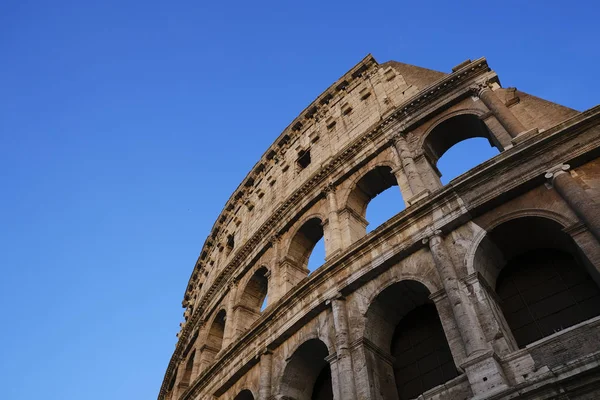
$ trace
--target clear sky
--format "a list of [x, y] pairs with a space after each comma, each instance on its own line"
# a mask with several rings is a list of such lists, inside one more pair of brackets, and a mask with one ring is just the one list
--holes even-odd
[[[1, 262], [0, 397], [8, 400], [155, 399], [176, 341], [183, 293], [201, 246], [226, 200], [272, 141], [321, 92], [370, 52], [381, 62], [392, 59], [446, 72], [465, 59], [486, 56], [503, 83], [582, 111], [600, 102], [597, 1], [414, 1], [333, 2], [323, 1], [55, 1], [4, 0], [0, 4], [0, 252]], [[442, 170], [445, 181], [489, 155], [489, 146], [454, 148]], [[384, 203], [376, 199], [382, 210], [400, 209], [397, 187]]]

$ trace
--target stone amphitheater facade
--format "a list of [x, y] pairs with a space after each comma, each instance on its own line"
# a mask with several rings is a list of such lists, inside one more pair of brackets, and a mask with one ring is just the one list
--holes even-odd
[[[600, 393], [600, 106], [581, 113], [502, 85], [484, 58], [466, 61], [444, 73], [392, 61], [379, 64], [370, 54], [319, 96], [278, 137], [230, 197], [205, 242], [186, 289], [183, 302], [185, 318], [159, 394], [158, 400], [253, 399], [337, 400], [396, 399], [598, 399]], [[441, 155], [456, 143], [474, 137], [485, 137], [500, 153], [443, 186], [436, 164]], [[398, 185], [406, 208], [367, 235], [366, 208], [371, 199], [389, 187]], [[325, 263], [309, 275], [307, 260], [316, 242], [325, 237]]]

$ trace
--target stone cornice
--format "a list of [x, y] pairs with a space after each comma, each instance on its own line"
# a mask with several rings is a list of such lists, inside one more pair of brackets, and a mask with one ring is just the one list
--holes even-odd
[[[332, 93], [345, 91], [347, 86], [352, 82], [360, 78], [367, 79], [373, 72], [371, 71], [379, 65], [372, 55], [369, 54], [320, 95], [294, 119], [290, 125], [286, 128], [265, 152], [259, 161], [253, 167], [250, 172], [242, 181], [232, 194], [226, 203], [220, 215], [211, 229], [211, 233], [203, 245], [203, 249], [188, 283], [186, 290], [186, 294], [189, 292], [197, 277], [196, 270], [200, 268], [204, 250], [213, 246], [221, 232], [221, 227], [225, 227], [232, 217], [231, 211], [236, 209], [236, 203], [244, 201], [245, 189], [253, 184], [270, 160], [278, 158], [277, 154], [284, 145], [281, 144], [291, 141], [293, 136], [296, 136], [306, 129], [305, 125], [307, 119], [311, 119], [317, 113], [310, 111], [322, 108], [328, 104], [328, 99], [334, 98]], [[297, 129], [298, 124], [303, 128]], [[339, 86], [345, 83], [343, 87]]]

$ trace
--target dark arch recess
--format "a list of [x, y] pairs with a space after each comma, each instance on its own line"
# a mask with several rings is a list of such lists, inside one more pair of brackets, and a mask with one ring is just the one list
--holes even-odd
[[329, 353], [326, 345], [320, 339], [310, 339], [304, 343], [294, 352], [286, 366], [283, 374], [280, 386], [280, 394], [286, 398], [290, 398], [296, 400], [333, 400], [331, 374], [329, 363], [325, 360]]
[[249, 308], [252, 312], [260, 313], [261, 307], [267, 295], [268, 289], [268, 271], [266, 267], [262, 267], [256, 270], [248, 282], [241, 297], [240, 302], [243, 306]]
[[600, 315], [600, 290], [593, 277], [597, 272], [558, 223], [542, 217], [523, 217], [505, 222], [491, 231], [489, 237], [502, 256], [501, 264], [495, 284], [496, 292], [501, 300], [500, 305], [506, 320], [519, 347], [523, 347], [532, 342], [591, 318]]
[[[372, 302], [367, 312], [365, 338], [393, 358], [392, 367], [385, 358], [375, 353], [369, 362], [373, 363], [369, 369], [387, 371], [388, 375], [394, 375], [394, 381], [380, 380], [379, 385], [385, 398], [411, 399], [426, 391], [451, 379], [458, 375], [436, 308], [429, 298], [430, 291], [420, 282], [408, 280], [393, 284], [381, 292]], [[378, 375], [372, 379], [381, 379]]]
[[247, 389], [243, 390], [233, 399], [236, 400], [254, 400], [254, 397], [251, 391]]

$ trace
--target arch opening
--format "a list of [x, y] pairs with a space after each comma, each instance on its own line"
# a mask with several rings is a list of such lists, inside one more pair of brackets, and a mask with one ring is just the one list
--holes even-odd
[[210, 328], [206, 342], [202, 352], [203, 360], [207, 363], [212, 363], [217, 354], [221, 349], [222, 347], [225, 329], [226, 314], [225, 310], [220, 310], [217, 314]]
[[266, 302], [268, 294], [268, 270], [266, 267], [262, 267], [256, 270], [248, 282], [241, 297], [240, 302], [243, 306], [248, 308], [255, 313], [260, 313], [266, 305]]
[[399, 186], [390, 166], [377, 166], [359, 179], [349, 194], [344, 211], [342, 214], [342, 223], [346, 225], [354, 242], [373, 230], [404, 209], [404, 201], [401, 194], [396, 187]]
[[[310, 259], [314, 248], [324, 236], [324, 232], [321, 219], [317, 217], [314, 217], [305, 222], [302, 226], [296, 233], [291, 242], [288, 253], [288, 258], [295, 264], [295, 268], [304, 271], [308, 271], [309, 257]], [[316, 269], [315, 264], [320, 261], [315, 256], [315, 260], [311, 260], [312, 267]], [[320, 262], [320, 265], [324, 262]]]
[[282, 378], [280, 388], [280, 394], [287, 398], [298, 400], [333, 400], [333, 393], [330, 366], [326, 359], [329, 353], [326, 345], [320, 339], [310, 339], [304, 343], [294, 352], [286, 366]]
[[186, 363], [184, 373], [182, 379], [182, 383], [188, 384], [191, 382], [194, 362], [195, 356], [195, 349], [190, 355]]
[[[372, 351], [368, 362], [369, 374], [373, 374], [372, 379], [378, 380], [384, 398], [397, 399], [411, 399], [432, 388], [444, 383], [458, 375], [443, 328], [435, 306], [429, 299], [429, 290], [417, 281], [402, 281], [392, 285], [384, 290], [373, 300], [366, 314], [366, 324], [365, 337], [377, 347], [378, 351]], [[395, 377], [392, 382], [380, 377], [386, 375]], [[376, 375], [371, 371], [380, 371]]]
[[251, 391], [247, 389], [243, 389], [234, 399], [235, 400], [254, 400], [254, 397]]
[[237, 304], [234, 309], [234, 321], [235, 337], [239, 336], [249, 329], [252, 324], [259, 318], [261, 313], [267, 307], [268, 285], [268, 269], [263, 266], [256, 270], [246, 284]]
[[462, 114], [450, 118], [437, 125], [427, 136], [423, 144], [424, 149], [428, 159], [437, 170], [441, 177], [442, 183], [446, 183], [499, 153], [503, 148], [489, 129], [479, 117], [473, 114]]
[[440, 181], [445, 185], [453, 179], [461, 175], [500, 153], [495, 147], [491, 146], [488, 140], [481, 138], [469, 138], [453, 146], [438, 159], [437, 168], [441, 174]]
[[597, 273], [569, 235], [564, 232], [558, 223], [542, 217], [524, 217], [508, 221], [491, 230], [476, 252], [475, 266], [486, 280], [495, 290], [500, 300], [500, 308], [517, 344], [521, 348], [542, 338], [596, 316], [600, 315], [600, 289], [597, 283]]
[[307, 267], [309, 274], [315, 271], [319, 267], [324, 264], [326, 251], [325, 248], [325, 238], [323, 237], [318, 240], [312, 250], [307, 263]]

